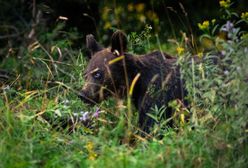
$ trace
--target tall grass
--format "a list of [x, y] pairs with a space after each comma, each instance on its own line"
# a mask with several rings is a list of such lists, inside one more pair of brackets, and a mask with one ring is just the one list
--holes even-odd
[[[82, 73], [87, 63], [83, 52], [72, 50], [67, 40], [57, 40], [53, 37], [59, 32], [51, 32], [48, 37], [41, 36], [29, 49], [23, 48], [22, 58], [18, 60], [13, 57], [7, 57], [0, 66], [16, 73], [11, 82], [1, 85], [0, 110], [0, 167], [133, 167], [246, 167], [248, 162], [247, 134], [248, 106], [247, 98], [248, 87], [247, 83], [248, 45], [247, 32], [239, 29], [239, 23], [247, 23], [247, 18], [241, 18], [237, 22], [231, 21], [230, 17], [240, 18], [236, 14], [232, 15], [225, 7], [224, 14], [229, 21], [222, 25], [218, 22], [203, 29], [204, 33], [201, 39], [204, 44], [204, 38], [211, 42], [210, 48], [200, 51], [193, 57], [187, 42], [184, 40], [177, 42], [178, 46], [170, 47], [176, 54], [178, 50], [178, 62], [188, 93], [187, 99], [190, 103], [188, 109], [183, 108], [180, 103], [176, 101], [170, 103], [177, 113], [172, 119], [177, 123], [175, 128], [166, 127], [166, 120], [160, 117], [166, 107], [159, 108], [153, 107], [151, 116], [156, 122], [151, 134], [146, 137], [142, 137], [137, 134], [137, 114], [135, 110], [130, 108], [127, 101], [118, 101], [112, 98], [93, 107], [86, 106], [78, 98], [76, 94], [84, 82]], [[146, 51], [157, 46], [162, 49], [172, 45], [149, 42], [150, 32], [143, 31], [147, 33], [139, 35], [133, 34], [129, 36], [130, 40], [142, 41], [143, 36], [148, 40], [141, 44]], [[230, 23], [234, 24], [229, 32], [224, 30]], [[220, 38], [220, 33], [226, 33], [227, 38]], [[177, 50], [179, 46], [184, 49]]]

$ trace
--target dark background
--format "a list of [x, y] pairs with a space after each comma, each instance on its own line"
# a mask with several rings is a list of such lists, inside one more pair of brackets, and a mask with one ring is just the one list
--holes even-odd
[[[21, 45], [27, 45], [35, 40], [40, 34], [52, 31], [60, 24], [64, 24], [62, 30], [66, 32], [76, 32], [75, 36], [71, 37], [60, 35], [55, 38], [71, 38], [72, 47], [81, 48], [84, 42], [85, 35], [91, 33], [95, 35], [100, 39], [108, 39], [108, 35], [112, 33], [113, 27], [123, 29], [126, 33], [142, 31], [146, 24], [150, 25], [154, 28], [153, 31], [159, 34], [160, 39], [165, 39], [169, 37], [174, 37], [179, 35], [181, 30], [187, 33], [193, 33], [197, 35], [199, 32], [197, 25], [197, 23], [201, 22], [206, 19], [210, 20], [217, 17], [219, 14], [220, 9], [218, 0], [203, 1], [195, 0], [185, 0], [181, 1], [177, 0], [171, 0], [157, 1], [153, 0], [135, 1], [116, 1], [78, 0], [5, 0], [0, 0], [0, 56], [1, 60], [5, 56], [8, 49], [17, 47]], [[248, 7], [248, 3], [247, 0], [237, 0], [233, 2], [232, 9], [236, 11], [239, 14], [246, 11]], [[147, 17], [146, 12], [151, 11], [156, 14], [158, 21], [157, 23], [152, 19], [146, 18], [146, 22], [140, 22], [135, 18], [136, 16]], [[142, 4], [146, 7], [140, 12], [131, 12], [127, 10], [128, 3], [133, 5]], [[106, 15], [105, 20], [103, 19], [104, 11], [107, 7], [113, 12]], [[115, 19], [117, 23], [113, 24], [111, 28], [104, 28], [107, 22], [115, 23]], [[69, 18], [65, 20], [58, 19], [60, 15]], [[39, 38], [42, 41], [46, 42], [46, 38]], [[35, 32], [30, 31], [35, 30]]]

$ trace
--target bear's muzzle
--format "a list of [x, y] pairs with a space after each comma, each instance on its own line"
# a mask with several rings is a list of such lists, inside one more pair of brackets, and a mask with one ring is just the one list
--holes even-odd
[[97, 100], [94, 100], [89, 97], [86, 93], [87, 92], [81, 91], [78, 93], [78, 97], [85, 103], [91, 105], [93, 105], [97, 103]]

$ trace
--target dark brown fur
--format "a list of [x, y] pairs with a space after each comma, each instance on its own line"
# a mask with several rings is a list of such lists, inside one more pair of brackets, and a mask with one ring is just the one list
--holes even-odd
[[[80, 94], [80, 96], [85, 102], [96, 103], [111, 95], [113, 95], [122, 98], [126, 96], [127, 84], [130, 85], [135, 76], [139, 73], [141, 74], [134, 88], [134, 92], [132, 96], [133, 103], [139, 112], [139, 125], [147, 132], [153, 121], [146, 114], [150, 112], [152, 107], [156, 105], [160, 107], [164, 105], [168, 107], [168, 102], [175, 99], [183, 99], [185, 92], [183, 88], [178, 67], [175, 65], [176, 59], [165, 53], [158, 51], [153, 52], [144, 55], [136, 56], [125, 52], [126, 48], [126, 35], [120, 31], [114, 33], [112, 40], [112, 47], [103, 49], [94, 39], [91, 35], [87, 36], [87, 41], [91, 55], [92, 56], [85, 72], [85, 76], [86, 82]], [[115, 59], [123, 54], [125, 58], [110, 65], [110, 61]], [[171, 109], [167, 108], [166, 115], [167, 117], [171, 116]], [[125, 70], [126, 68], [128, 82], [126, 82]]]

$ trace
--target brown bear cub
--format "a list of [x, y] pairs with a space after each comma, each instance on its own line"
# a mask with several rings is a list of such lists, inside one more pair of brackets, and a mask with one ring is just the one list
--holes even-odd
[[176, 59], [163, 52], [156, 51], [143, 55], [135, 56], [126, 52], [127, 48], [127, 36], [121, 31], [117, 31], [112, 35], [111, 48], [104, 48], [95, 40], [93, 35], [86, 35], [86, 47], [88, 48], [91, 58], [85, 72], [85, 83], [79, 95], [84, 102], [94, 104], [105, 99], [109, 96], [115, 96], [121, 98], [125, 97], [130, 86], [133, 80], [138, 73], [140, 75], [134, 87], [132, 97], [132, 101], [139, 112], [139, 122], [140, 128], [149, 133], [149, 128], [152, 126], [153, 120], [147, 115], [156, 104], [159, 108], [164, 105], [166, 107], [166, 118], [171, 117], [173, 111], [168, 106], [169, 102], [176, 99], [183, 100], [185, 92], [182, 81], [180, 77], [179, 68], [175, 65]]

